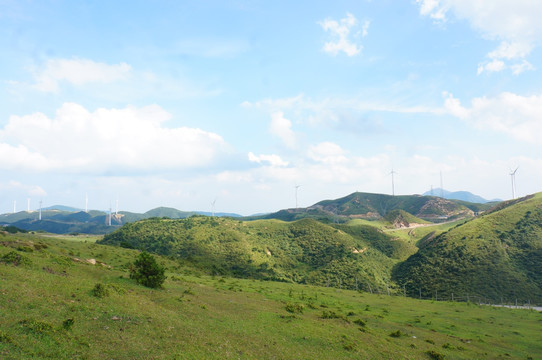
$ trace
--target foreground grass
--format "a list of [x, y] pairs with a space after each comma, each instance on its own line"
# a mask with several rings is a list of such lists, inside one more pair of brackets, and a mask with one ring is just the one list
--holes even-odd
[[[470, 304], [433, 302], [286, 283], [267, 282], [205, 276], [165, 258], [159, 258], [170, 270], [163, 290], [152, 290], [137, 285], [127, 277], [127, 264], [135, 259], [138, 251], [98, 245], [90, 241], [74, 241], [68, 238], [46, 238], [29, 235], [0, 237], [0, 257], [13, 251], [28, 260], [27, 264], [0, 263], [0, 359], [54, 358], [61, 359], [354, 359], [362, 358], [379, 359], [537, 359], [542, 357], [542, 312], [487, 307]], [[110, 295], [101, 298], [94, 296], [92, 290], [97, 283], [105, 285]], [[86, 259], [96, 259], [96, 265], [89, 263]]]

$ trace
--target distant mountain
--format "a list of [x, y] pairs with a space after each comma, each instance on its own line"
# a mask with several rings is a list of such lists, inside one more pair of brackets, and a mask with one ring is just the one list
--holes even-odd
[[[108, 212], [94, 210], [90, 210], [88, 213], [72, 207], [60, 205], [55, 205], [41, 210], [42, 217], [40, 222], [39, 217], [39, 211], [35, 211], [29, 212], [23, 211], [15, 213], [0, 214], [0, 224], [13, 225], [25, 230], [32, 231], [42, 230], [47, 232], [63, 234], [68, 233], [76, 233], [105, 234], [115, 230], [119, 227], [125, 224], [149, 218], [157, 217], [161, 218], [182, 219], [195, 215], [203, 215], [211, 216], [211, 213], [191, 211], [192, 212], [181, 211], [173, 208], [161, 207], [150, 210], [142, 214], [122, 211], [117, 214], [112, 214], [111, 219], [111, 226], [109, 226], [109, 217]], [[240, 215], [231, 213], [215, 213], [215, 216], [222, 217], [240, 217]]]
[[356, 192], [345, 197], [333, 200], [327, 200], [321, 201], [307, 208], [289, 209], [281, 210], [277, 212], [260, 216], [247, 217], [246, 220], [259, 219], [277, 219], [285, 221], [292, 221], [304, 218], [311, 218], [325, 222], [343, 222], [353, 218], [359, 218], [372, 220], [383, 219], [390, 211], [401, 210], [423, 220], [435, 222], [464, 217], [472, 217], [476, 213], [489, 209], [490, 206], [446, 199], [432, 196], [409, 195], [399, 196]]
[[452, 200], [459, 200], [468, 202], [473, 203], [478, 203], [482, 204], [490, 202], [499, 202], [503, 200], [497, 199], [489, 200], [485, 199], [480, 196], [471, 193], [467, 191], [461, 191], [451, 192], [444, 189], [437, 188], [432, 190], [428, 191], [423, 194], [425, 196], [437, 196]]
[[83, 210], [81, 209], [68, 206], [60, 205], [54, 205], [48, 207], [42, 208], [42, 212], [44, 210], [54, 210], [70, 212], [79, 212]]

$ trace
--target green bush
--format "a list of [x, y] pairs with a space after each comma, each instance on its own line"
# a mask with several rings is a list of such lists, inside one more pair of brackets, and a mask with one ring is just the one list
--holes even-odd
[[102, 298], [109, 296], [109, 290], [107, 286], [101, 283], [97, 283], [92, 290], [92, 293], [95, 297]]
[[165, 272], [165, 268], [158, 264], [153, 256], [143, 250], [130, 268], [130, 278], [136, 280], [138, 283], [151, 288], [160, 288], [165, 280], [166, 279]]
[[25, 256], [21, 255], [14, 251], [12, 251], [0, 257], [0, 263], [1, 263], [11, 264], [15, 266], [22, 265], [30, 265], [31, 261], [27, 258]]
[[304, 305], [303, 304], [291, 303], [287, 303], [285, 307], [285, 310], [291, 313], [303, 313], [304, 307]]

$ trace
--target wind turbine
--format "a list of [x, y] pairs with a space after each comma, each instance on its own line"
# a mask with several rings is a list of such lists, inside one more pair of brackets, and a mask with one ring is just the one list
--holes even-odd
[[85, 212], [88, 213], [88, 193], [86, 193], [85, 198]]
[[39, 210], [39, 219], [41, 222], [42, 218], [42, 200], [40, 200], [39, 205], [40, 205]]
[[30, 198], [27, 198], [27, 213], [30, 213]]
[[519, 168], [518, 166], [515, 170], [511, 171], [509, 175], [511, 176], [512, 192], [513, 198], [511, 199], [516, 199], [516, 187], [515, 174]]
[[16, 200], [14, 200], [13, 205], [13, 213], [16, 213]]
[[110, 203], [109, 212], [108, 225], [111, 226], [112, 224], [112, 212], [111, 201]]
[[216, 216], [215, 215], [215, 204], [217, 200], [217, 198], [216, 198], [212, 201], [211, 205], [212, 211], [212, 217]]
[[295, 208], [297, 209], [298, 207], [298, 189], [303, 185], [295, 185], [295, 200], [296, 204]]
[[394, 174], [397, 174], [397, 172], [395, 172], [392, 168], [392, 172], [391, 170], [390, 174], [392, 178], [392, 196], [395, 196], [394, 183]]

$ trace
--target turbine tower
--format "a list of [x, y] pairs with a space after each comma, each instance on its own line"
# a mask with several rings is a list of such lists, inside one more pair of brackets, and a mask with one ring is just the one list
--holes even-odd
[[85, 212], [88, 213], [88, 192], [85, 196]]
[[30, 198], [27, 198], [27, 213], [30, 213]]
[[395, 196], [394, 181], [394, 175], [398, 173], [396, 172], [392, 169], [392, 171], [390, 173], [392, 180], [392, 196]]
[[16, 213], [16, 200], [14, 200], [13, 205], [13, 213]]
[[41, 221], [42, 219], [42, 200], [40, 200], [39, 205], [39, 219], [37, 219]]
[[512, 199], [516, 199], [516, 187], [515, 174], [519, 168], [518, 166], [515, 170], [511, 171], [509, 175], [511, 176], [512, 194]]
[[300, 185], [295, 185], [295, 207], [297, 210], [298, 206], [298, 189], [302, 186]]
[[217, 198], [215, 198], [211, 204], [212, 213], [212, 217], [216, 216], [215, 215], [215, 204], [217, 200]]
[[444, 191], [443, 184], [442, 171], [440, 171], [440, 186], [441, 194], [441, 198], [444, 198]]
[[112, 224], [112, 209], [111, 204], [110, 202], [109, 214], [108, 221], [108, 225], [111, 226]]

